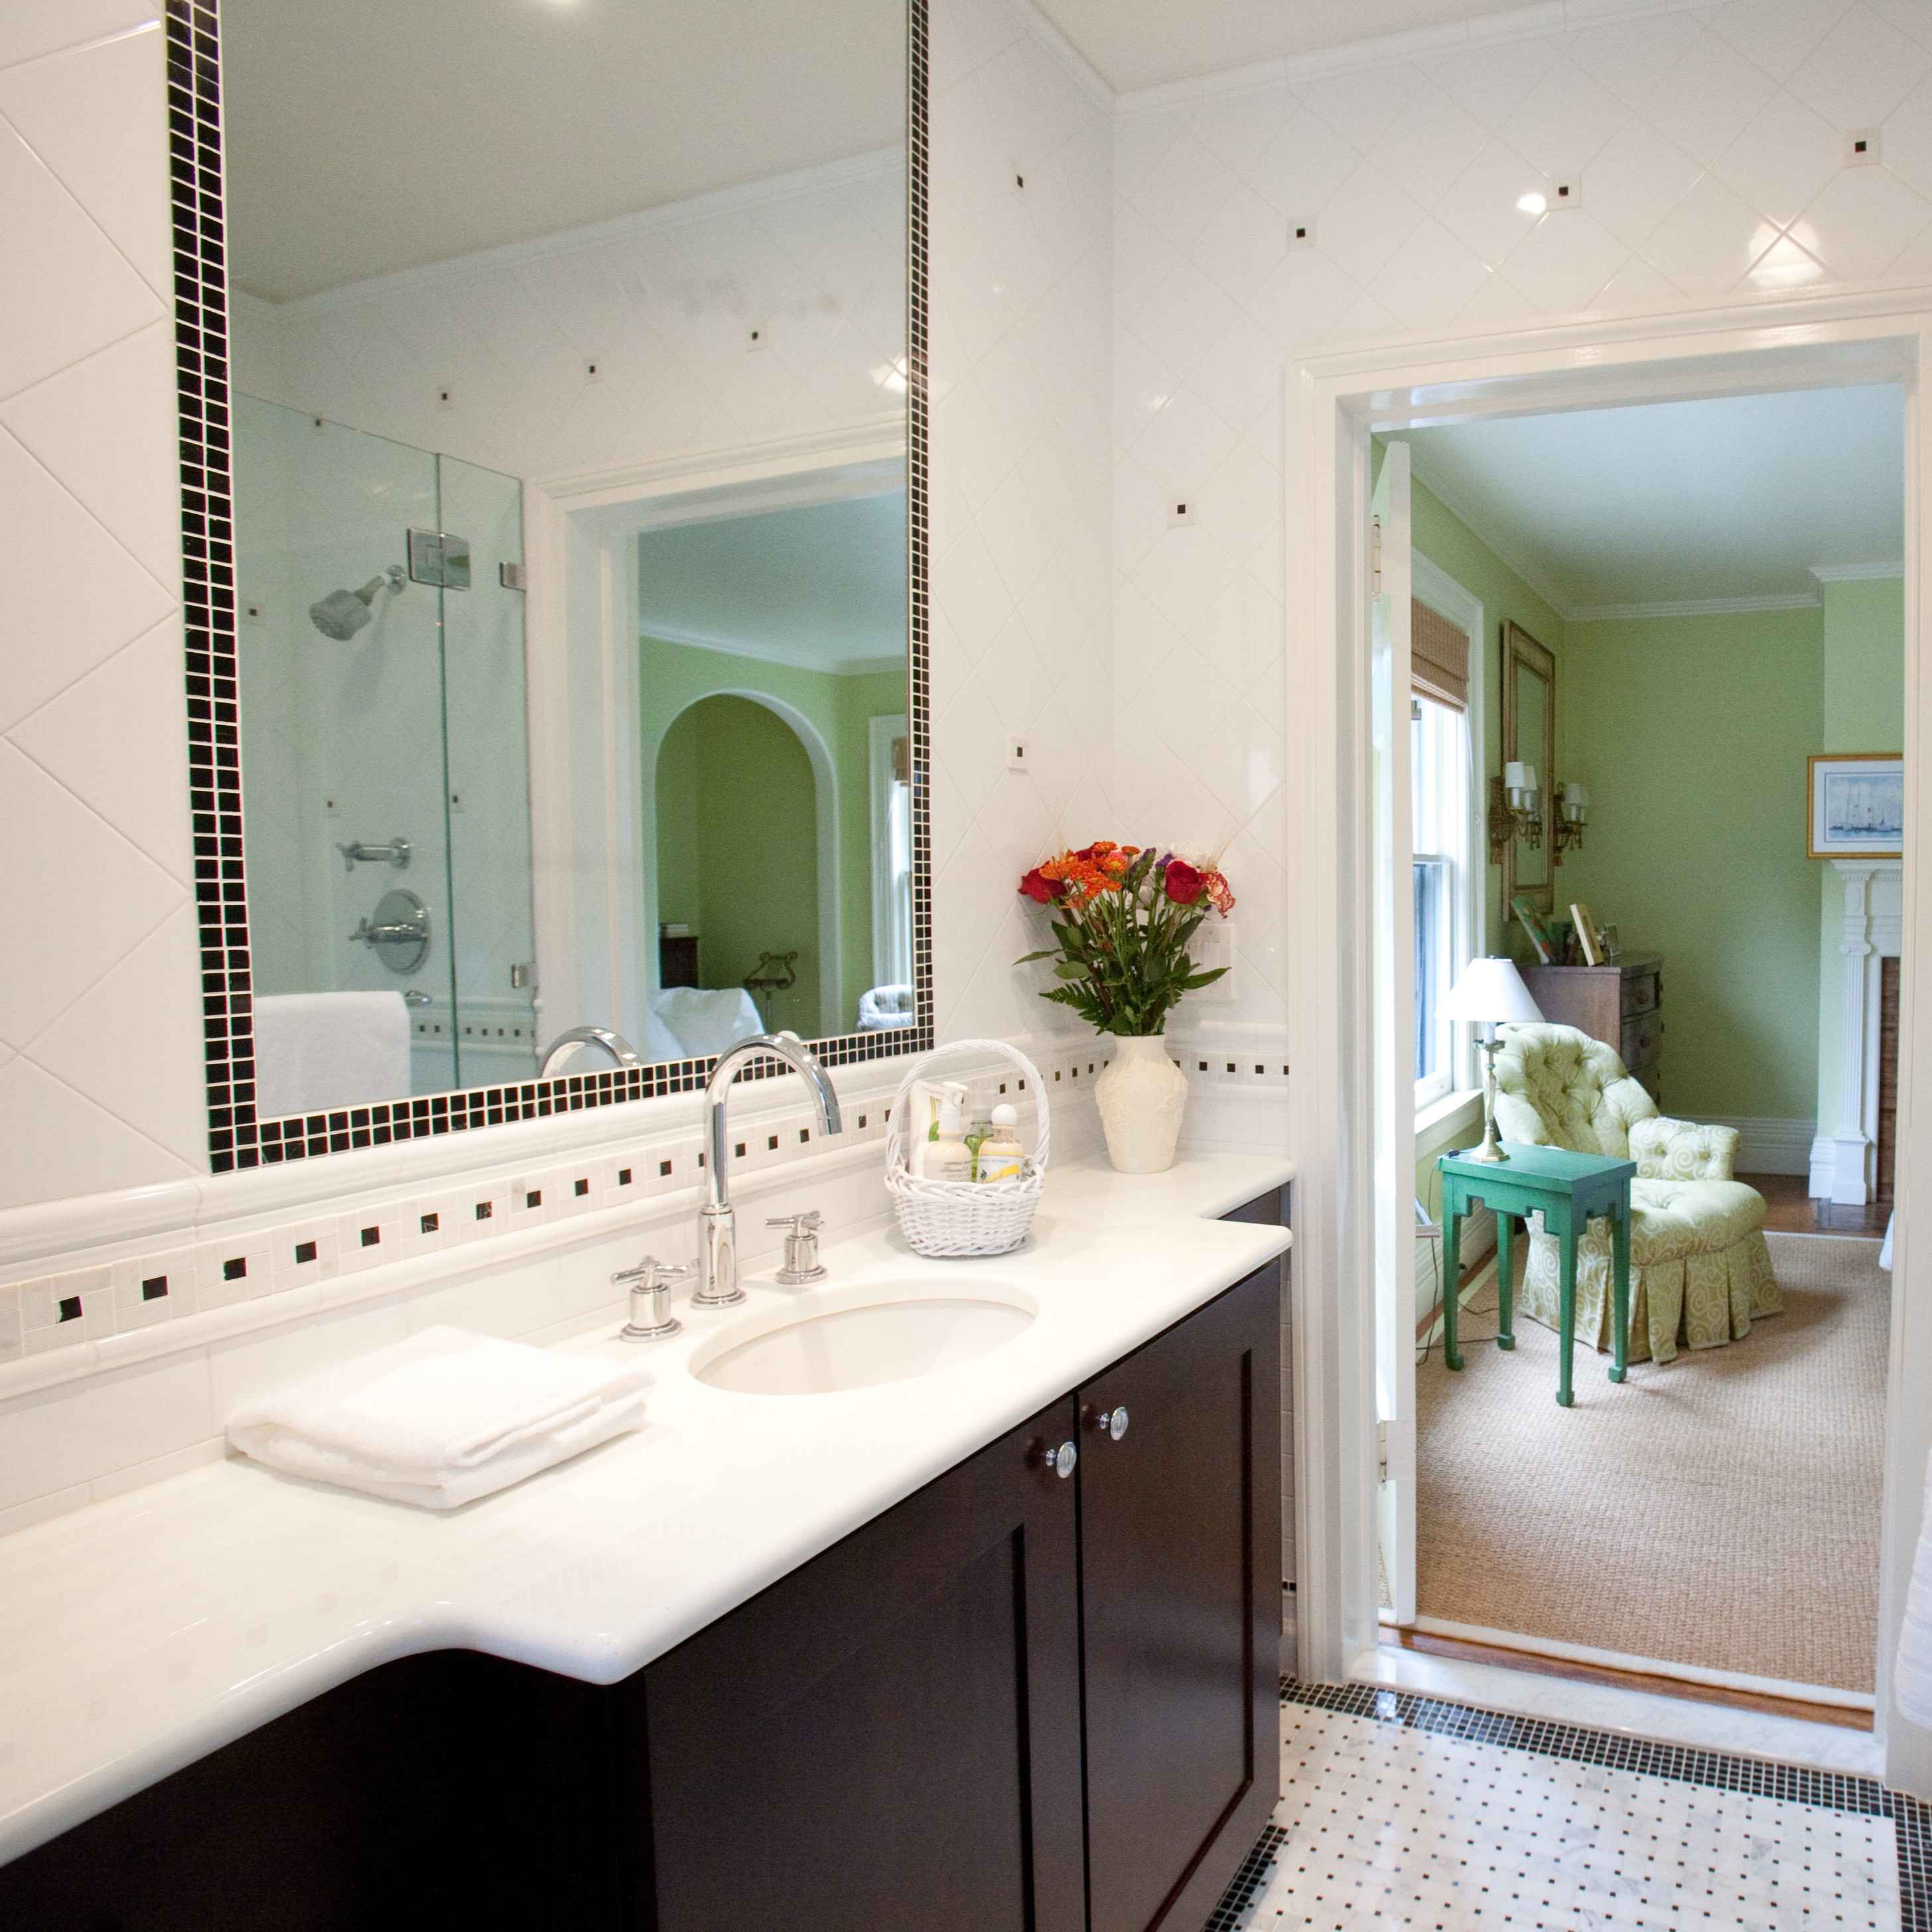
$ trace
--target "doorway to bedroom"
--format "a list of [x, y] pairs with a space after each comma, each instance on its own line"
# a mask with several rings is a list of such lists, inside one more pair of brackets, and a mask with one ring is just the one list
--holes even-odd
[[[1413, 1296], [1394, 1295], [1379, 1354], [1412, 1353], [1413, 1521], [1394, 1484], [1383, 1485], [1378, 1575], [1385, 1642], [1870, 1727], [1874, 1700], [1891, 1299], [1886, 1237], [1894, 1186], [1902, 909], [1905, 470], [1902, 389], [1876, 383], [1418, 427], [1381, 440], [1373, 459], [1388, 606], [1392, 544], [1406, 550], [1407, 624], [1385, 609], [1390, 906], [1384, 1022], [1413, 1070]], [[1630, 1165], [1626, 1376], [1615, 1381], [1617, 1267], [1612, 1222], [1580, 1205], [1572, 1271], [1572, 1402], [1563, 1406], [1564, 1215], [1585, 1196], [1530, 1189], [1536, 1154], [1462, 1173], [1452, 1163], [1483, 1139], [1480, 1042], [1496, 1022], [1496, 1130], [1506, 1150], [1550, 1150], [1564, 1191], [1592, 1168]]]

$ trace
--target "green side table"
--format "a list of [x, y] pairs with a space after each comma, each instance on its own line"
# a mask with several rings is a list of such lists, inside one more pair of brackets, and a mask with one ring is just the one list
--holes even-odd
[[1460, 1370], [1464, 1364], [1457, 1346], [1459, 1222], [1464, 1214], [1486, 1205], [1496, 1216], [1499, 1280], [1498, 1347], [1514, 1350], [1514, 1284], [1511, 1266], [1512, 1219], [1540, 1210], [1546, 1231], [1558, 1238], [1561, 1249], [1559, 1406], [1571, 1406], [1576, 1244], [1592, 1216], [1606, 1216], [1611, 1221], [1613, 1256], [1613, 1364], [1608, 1373], [1612, 1384], [1625, 1380], [1629, 1306], [1628, 1282], [1630, 1184], [1636, 1171], [1634, 1162], [1540, 1146], [1504, 1143], [1508, 1161], [1488, 1163], [1465, 1153], [1444, 1154], [1437, 1160], [1442, 1184], [1444, 1359], [1450, 1370]]

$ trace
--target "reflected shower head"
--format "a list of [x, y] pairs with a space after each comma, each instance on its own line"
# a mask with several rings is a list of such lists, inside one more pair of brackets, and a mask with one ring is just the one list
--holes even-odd
[[393, 594], [401, 590], [406, 576], [400, 566], [391, 566], [386, 573], [373, 578], [358, 590], [338, 590], [330, 592], [310, 606], [309, 616], [317, 630], [326, 637], [338, 641], [350, 640], [372, 622], [371, 607], [378, 592], [386, 585]]

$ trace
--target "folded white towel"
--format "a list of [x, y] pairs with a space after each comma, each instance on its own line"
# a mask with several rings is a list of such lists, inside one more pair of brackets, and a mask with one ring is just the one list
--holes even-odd
[[228, 1420], [228, 1439], [244, 1454], [286, 1472], [428, 1508], [450, 1509], [520, 1480], [641, 1423], [647, 1372], [640, 1366], [553, 1352], [438, 1326], [289, 1386], [246, 1406]]
[[1925, 1512], [1909, 1588], [1908, 1598], [1894, 1673], [1894, 1696], [1900, 1712], [1916, 1724], [1932, 1728], [1932, 1461], [1928, 1461]]
[[259, 996], [255, 1003], [257, 1115], [262, 1119], [397, 1099], [410, 1093], [410, 1026], [406, 1006], [399, 991], [385, 991]]

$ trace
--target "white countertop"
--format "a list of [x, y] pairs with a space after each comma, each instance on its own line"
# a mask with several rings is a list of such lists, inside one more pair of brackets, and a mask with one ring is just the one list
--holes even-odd
[[[990, 1261], [925, 1262], [892, 1228], [828, 1244], [829, 1282], [800, 1290], [750, 1277], [751, 1305], [704, 1317], [676, 1298], [687, 1332], [644, 1352], [654, 1376], [644, 1428], [496, 1496], [444, 1516], [298, 1481], [235, 1457], [0, 1539], [0, 1862], [17, 1856], [212, 1750], [378, 1664], [416, 1652], [466, 1647], [600, 1684], [629, 1676], [1284, 1250], [1286, 1231], [1213, 1218], [1290, 1179], [1287, 1162], [1256, 1156], [1194, 1156], [1158, 1177], [1124, 1177], [1091, 1161], [1054, 1169], [1026, 1250]], [[1019, 1290], [1040, 1311], [1026, 1330], [986, 1354], [921, 1377], [834, 1395], [778, 1397], [728, 1394], [697, 1382], [684, 1364], [719, 1328], [823, 1289], [925, 1277], [965, 1290], [976, 1280]], [[638, 1356], [608, 1322], [569, 1346]]]

